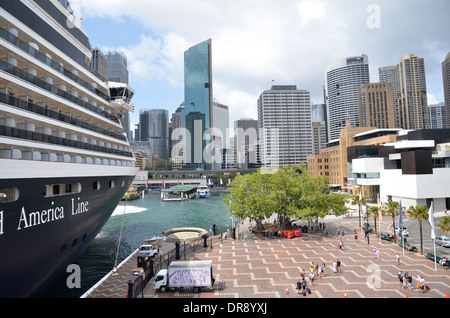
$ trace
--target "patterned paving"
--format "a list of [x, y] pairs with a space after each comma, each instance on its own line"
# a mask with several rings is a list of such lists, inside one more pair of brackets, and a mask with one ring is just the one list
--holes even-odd
[[[144, 297], [173, 298], [283, 298], [301, 297], [296, 289], [296, 284], [303, 268], [309, 278], [309, 264], [326, 264], [325, 277], [316, 278], [313, 286], [309, 283], [312, 293], [306, 297], [319, 298], [352, 298], [403, 298], [407, 292], [409, 298], [418, 297], [445, 298], [447, 291], [450, 291], [450, 280], [449, 269], [438, 266], [436, 272], [433, 262], [418, 254], [405, 251], [404, 256], [401, 248], [390, 242], [382, 241], [375, 237], [370, 238], [370, 244], [363, 238], [354, 239], [353, 235], [345, 235], [342, 239], [344, 249], [337, 248], [339, 238], [334, 234], [324, 238], [321, 231], [290, 239], [263, 238], [247, 233], [245, 240], [229, 240], [209, 250], [196, 254], [193, 259], [208, 259], [213, 260], [216, 281], [226, 281], [226, 288], [222, 290], [205, 291], [194, 295], [191, 290], [162, 293], [154, 292], [152, 283], [148, 284]], [[431, 290], [423, 294], [418, 291], [401, 288], [397, 275], [399, 269], [414, 276], [413, 285], [415, 287], [417, 274], [424, 276], [426, 284], [430, 286]], [[348, 233], [358, 226], [354, 218], [331, 224], [329, 232], [333, 233], [337, 225]], [[341, 273], [333, 273], [332, 264], [338, 258], [341, 262]], [[372, 250], [376, 247], [381, 251], [379, 261], [374, 255]], [[400, 265], [397, 264], [396, 253], [400, 254]]]

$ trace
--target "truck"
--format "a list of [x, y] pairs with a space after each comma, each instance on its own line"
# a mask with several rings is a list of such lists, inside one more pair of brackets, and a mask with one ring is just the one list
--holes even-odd
[[162, 269], [156, 274], [154, 285], [155, 290], [157, 290], [162, 293], [166, 292], [169, 289], [174, 290], [182, 288], [192, 288], [195, 294], [196, 293], [200, 292], [202, 288], [213, 288], [215, 280], [213, 276], [212, 264], [212, 260], [205, 260], [201, 261], [174, 261], [169, 265], [167, 269]]

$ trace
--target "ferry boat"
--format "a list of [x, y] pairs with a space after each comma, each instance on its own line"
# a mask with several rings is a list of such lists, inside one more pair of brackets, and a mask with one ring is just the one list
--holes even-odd
[[75, 19], [68, 0], [0, 0], [0, 7], [0, 297], [42, 297], [60, 276], [67, 273], [68, 266], [76, 261], [94, 239], [112, 213], [131, 184], [138, 170], [129, 144], [119, 119], [126, 112], [134, 110], [130, 105], [134, 92], [128, 85], [120, 83], [109, 83], [89, 68], [92, 52], [88, 37], [79, 20]]
[[197, 197], [200, 198], [208, 198], [209, 194], [209, 187], [207, 186], [199, 186], [197, 189]]

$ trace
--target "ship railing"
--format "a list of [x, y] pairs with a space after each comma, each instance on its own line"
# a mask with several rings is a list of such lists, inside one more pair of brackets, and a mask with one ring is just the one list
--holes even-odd
[[0, 135], [10, 137], [41, 142], [64, 146], [93, 151], [116, 155], [133, 158], [133, 154], [129, 152], [86, 143], [72, 140], [50, 135], [48, 135], [31, 131], [5, 126], [0, 125]]
[[83, 121], [60, 113], [49, 109], [12, 96], [2, 93], [0, 93], [0, 103], [2, 103], [48, 117], [83, 128], [109, 136], [123, 141], [127, 141], [126, 137], [122, 134], [118, 133], [115, 133], [92, 124], [87, 123]]
[[45, 81], [18, 68], [13, 65], [2, 60], [0, 60], [0, 69], [27, 82], [35, 85], [47, 91], [57, 95], [82, 107], [101, 115], [106, 118], [116, 123], [119, 123], [119, 119], [115, 116], [107, 112], [102, 110], [91, 104], [77, 97], [62, 90], [57, 87], [46, 82]]
[[[73, 73], [66, 69], [60, 64], [54, 61], [46, 55], [40, 52], [28, 44], [21, 40], [13, 34], [4, 29], [0, 27], [0, 37], [27, 53], [69, 78], [90, 91], [94, 93], [109, 103], [111, 100], [110, 96], [102, 92], [91, 85]], [[95, 75], [104, 82], [106, 82], [106, 80], [98, 74], [95, 74], [92, 69], [91, 71]]]

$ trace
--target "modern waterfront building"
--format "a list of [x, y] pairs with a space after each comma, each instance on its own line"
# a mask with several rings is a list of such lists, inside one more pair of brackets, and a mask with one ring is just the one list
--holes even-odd
[[312, 140], [311, 113], [310, 93], [305, 90], [298, 90], [296, 85], [277, 85], [268, 90], [264, 91], [259, 97], [258, 102], [258, 118], [260, 137], [260, 152], [262, 165], [270, 167], [289, 165], [297, 165], [302, 163], [306, 163], [308, 155], [312, 154], [313, 149]]
[[[396, 141], [398, 137], [398, 132], [402, 129], [379, 129], [375, 127], [351, 127], [349, 123], [346, 128], [342, 129], [340, 135], [339, 139], [329, 144], [329, 147], [320, 150], [320, 154], [308, 156], [308, 160], [307, 165], [313, 176], [318, 176], [323, 175], [328, 177], [330, 186], [334, 189], [347, 190], [356, 194], [355, 190], [354, 177], [350, 172], [351, 168], [349, 164], [348, 157], [353, 155], [347, 150], [354, 146], [364, 146], [364, 147], [389, 143]], [[373, 189], [366, 188], [363, 194], [365, 196], [372, 197], [373, 193]]]
[[211, 47], [211, 38], [188, 49], [184, 54], [184, 80], [185, 94], [183, 118], [183, 127], [186, 129], [185, 148], [186, 163], [184, 168], [188, 170], [198, 169], [201, 170], [208, 170], [211, 168], [209, 151], [210, 143], [210, 138], [209, 134], [205, 134], [206, 130], [212, 127], [213, 97], [212, 76]]
[[398, 105], [399, 127], [406, 129], [420, 129], [429, 128], [429, 124], [426, 80], [424, 59], [419, 57], [415, 54], [407, 54], [401, 58], [400, 62], [397, 65], [398, 83]]
[[358, 91], [358, 97], [360, 121], [359, 125], [366, 127], [389, 128], [395, 128], [395, 117], [393, 99], [393, 94], [392, 85], [388, 82], [380, 82], [378, 83], [371, 83], [362, 85]]
[[391, 66], [380, 67], [379, 70], [379, 82], [386, 82], [391, 84], [392, 90], [392, 99], [394, 111], [395, 125], [395, 127], [400, 127], [398, 113], [398, 86], [399, 88], [397, 69], [395, 65]]
[[184, 162], [183, 131], [183, 119], [184, 101], [172, 115], [170, 124], [171, 124], [169, 131], [169, 154], [172, 161], [172, 170], [179, 170], [182, 166]]
[[442, 63], [443, 86], [444, 98], [445, 108], [447, 116], [446, 121], [446, 127], [450, 129], [450, 50], [446, 57]]
[[367, 55], [363, 55], [344, 58], [334, 61], [327, 66], [325, 74], [325, 97], [327, 109], [328, 141], [339, 139], [341, 129], [346, 127], [348, 119], [351, 119], [351, 127], [358, 127], [360, 122], [358, 102], [358, 90], [361, 84], [370, 83], [369, 68], [369, 64]]
[[441, 129], [446, 128], [446, 111], [445, 104], [443, 102], [436, 104], [428, 105], [429, 113], [430, 129]]
[[153, 109], [149, 110], [140, 110], [140, 131], [141, 141], [148, 141], [150, 146], [152, 149], [152, 155], [158, 155], [160, 159], [169, 160], [170, 156], [169, 151], [169, 114], [167, 110], [161, 109]]
[[395, 201], [399, 203], [400, 199], [405, 210], [410, 206], [420, 205], [429, 207], [434, 201], [434, 211], [443, 211], [450, 208], [450, 188], [447, 183], [450, 178], [450, 129], [423, 129], [422, 130], [406, 131], [399, 132], [398, 140], [392, 143], [367, 147], [356, 146], [348, 150], [348, 161], [351, 172], [354, 176], [355, 185], [365, 188], [374, 188], [373, 195], [380, 194], [381, 202]]

